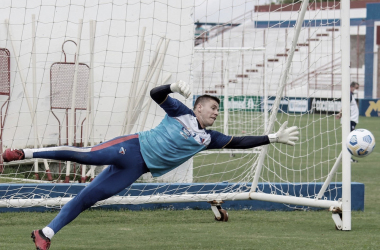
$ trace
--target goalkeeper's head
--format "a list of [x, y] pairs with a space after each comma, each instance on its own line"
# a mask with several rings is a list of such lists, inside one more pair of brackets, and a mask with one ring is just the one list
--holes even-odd
[[198, 121], [202, 127], [203, 128], [213, 125], [219, 113], [219, 109], [220, 101], [217, 97], [209, 95], [202, 95], [197, 98], [195, 102], [193, 110], [195, 115], [196, 115]]

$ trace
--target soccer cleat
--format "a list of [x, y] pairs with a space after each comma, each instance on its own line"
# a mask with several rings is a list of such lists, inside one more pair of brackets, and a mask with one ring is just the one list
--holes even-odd
[[352, 158], [351, 157], [351, 162], [356, 163], [358, 163], [358, 161]]
[[34, 230], [31, 234], [31, 238], [32, 238], [37, 250], [48, 250], [50, 247], [50, 243], [51, 245], [50, 239], [49, 239], [43, 234], [42, 230]]
[[15, 149], [6, 149], [2, 155], [4, 162], [8, 162], [12, 161], [21, 160], [25, 158], [25, 156], [23, 150]]

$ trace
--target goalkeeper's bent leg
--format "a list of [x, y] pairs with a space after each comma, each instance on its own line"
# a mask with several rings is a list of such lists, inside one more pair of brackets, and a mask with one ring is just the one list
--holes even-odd
[[73, 220], [83, 211], [89, 208], [97, 202], [108, 198], [116, 194], [117, 194], [130, 185], [143, 174], [149, 171], [140, 153], [139, 141], [136, 139], [129, 142], [124, 155], [123, 160], [119, 166], [112, 165], [103, 170], [97, 177], [74, 198], [64, 206], [60, 212], [51, 222], [48, 226], [50, 228], [56, 233], [63, 227]]

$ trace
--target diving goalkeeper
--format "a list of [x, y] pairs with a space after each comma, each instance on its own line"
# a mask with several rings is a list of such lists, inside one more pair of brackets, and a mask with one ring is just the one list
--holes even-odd
[[75, 162], [87, 165], [110, 165], [104, 170], [76, 196], [62, 208], [58, 215], [43, 229], [32, 231], [32, 237], [36, 248], [42, 250], [49, 249], [51, 240], [56, 233], [73, 220], [83, 211], [89, 208], [97, 202], [108, 198], [120, 192], [132, 184], [143, 174], [149, 172], [155, 177], [161, 176], [177, 167], [202, 150], [227, 148], [236, 149], [245, 149], [277, 142], [293, 146], [298, 139], [298, 128], [294, 126], [287, 129], [287, 121], [282, 125], [277, 133], [261, 136], [249, 136], [237, 137], [225, 135], [219, 132], [206, 129], [214, 123], [217, 118], [219, 111], [220, 100], [216, 97], [208, 95], [203, 95], [197, 98], [192, 110], [176, 99], [170, 97], [169, 93], [179, 93], [187, 99], [190, 95], [190, 89], [188, 84], [182, 81], [153, 88], [150, 93], [152, 99], [163, 108], [166, 114], [162, 121], [156, 128], [134, 134], [119, 137], [92, 147], [77, 147], [63, 146], [47, 148], [17, 150], [7, 149], [2, 155], [5, 162], [25, 159], [40, 158]]

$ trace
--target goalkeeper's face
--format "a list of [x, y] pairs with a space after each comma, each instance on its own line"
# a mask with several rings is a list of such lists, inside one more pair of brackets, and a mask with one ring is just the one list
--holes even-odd
[[205, 128], [213, 125], [219, 113], [219, 105], [216, 101], [211, 99], [208, 99], [203, 102], [198, 104], [196, 108], [196, 112], [195, 113], [199, 122], [203, 128]]

